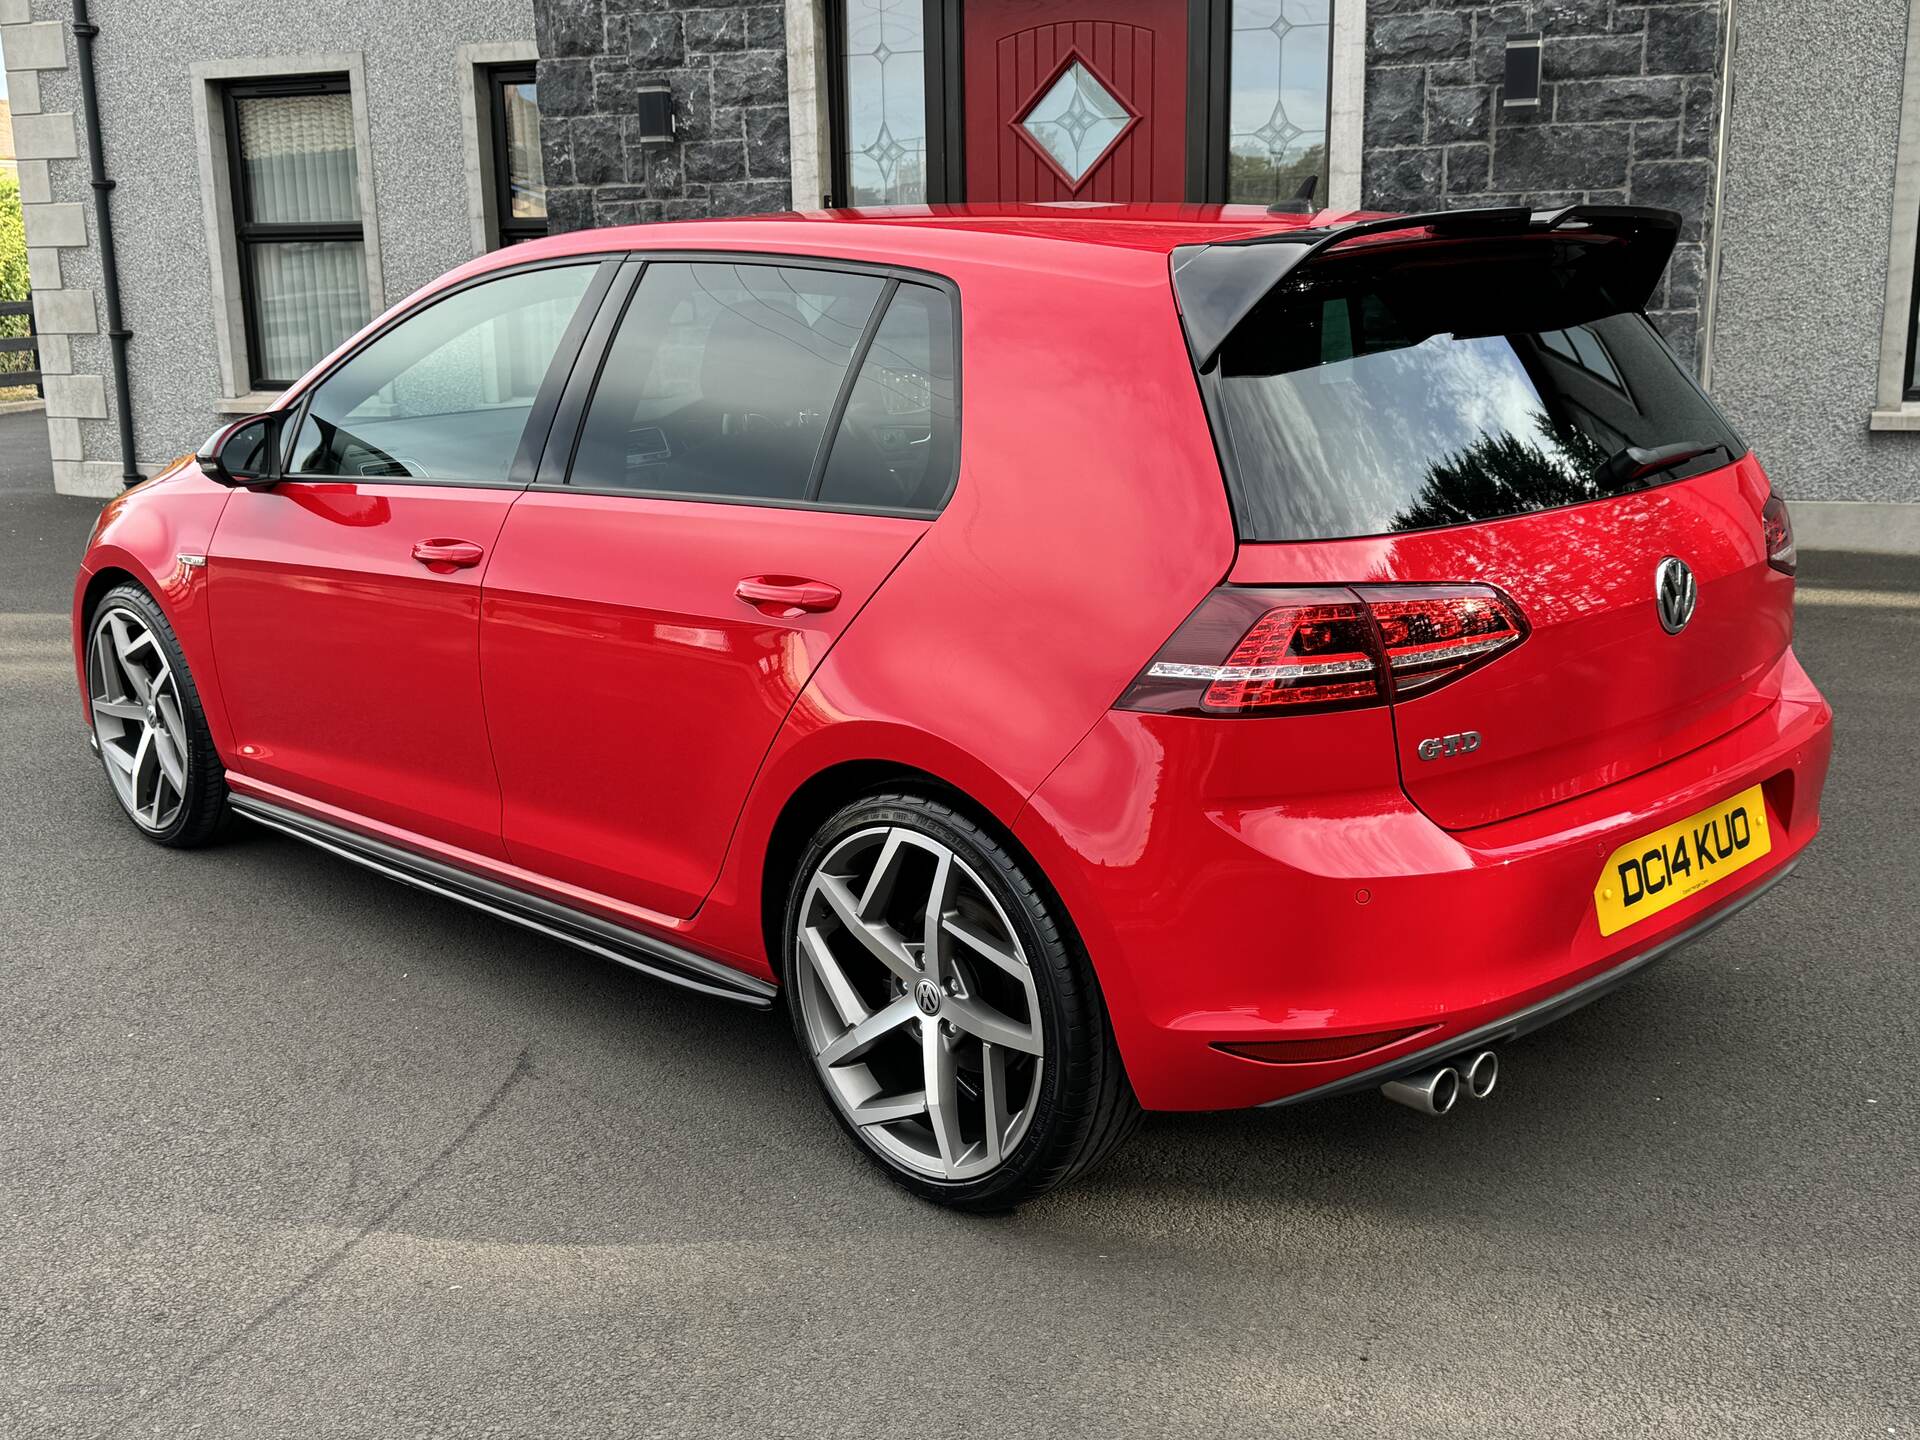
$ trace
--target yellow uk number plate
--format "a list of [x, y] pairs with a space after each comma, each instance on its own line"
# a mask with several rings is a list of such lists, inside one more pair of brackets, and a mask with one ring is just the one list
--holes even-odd
[[1756, 786], [1619, 848], [1608, 859], [1594, 891], [1600, 932], [1608, 935], [1660, 913], [1770, 853], [1771, 840], [1761, 787]]

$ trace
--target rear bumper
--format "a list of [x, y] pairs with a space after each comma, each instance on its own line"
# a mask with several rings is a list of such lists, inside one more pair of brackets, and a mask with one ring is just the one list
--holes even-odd
[[1654, 961], [1700, 937], [1747, 906], [1787, 877], [1798, 863], [1796, 858], [1772, 869], [1760, 880], [1689, 928], [1595, 976], [1500, 1019], [1422, 1047], [1338, 1080], [1266, 1103], [1270, 1106], [1285, 1106], [1370, 1088], [1395, 1076], [1422, 1070], [1461, 1053], [1514, 1039], [1559, 1020], [1611, 992]]
[[[1366, 1085], [1420, 1061], [1540, 1026], [1590, 1000], [1738, 909], [1784, 876], [1819, 829], [1819, 802], [1831, 751], [1831, 710], [1789, 652], [1776, 677], [1780, 699], [1735, 731], [1653, 770], [1548, 809], [1468, 832], [1443, 831], [1379, 776], [1373, 747], [1350, 734], [1355, 715], [1224, 722], [1112, 712], [1036, 793], [1015, 829], [1059, 890], [1095, 962], [1134, 1090], [1149, 1109], [1211, 1109], [1288, 1103]], [[1762, 785], [1774, 847], [1767, 856], [1656, 916], [1609, 936], [1600, 935], [1592, 895], [1603, 861], [1619, 846], [1756, 784]], [[1327, 1039], [1389, 1031], [1414, 1031], [1398, 1042], [1341, 1060], [1275, 1064], [1225, 1053], [1218, 1044]]]

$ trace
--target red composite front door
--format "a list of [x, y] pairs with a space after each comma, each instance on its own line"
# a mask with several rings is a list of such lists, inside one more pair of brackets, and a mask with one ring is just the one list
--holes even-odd
[[1185, 198], [1186, 104], [1188, 0], [967, 0], [964, 28], [964, 90], [967, 197], [969, 201], [1179, 201]]

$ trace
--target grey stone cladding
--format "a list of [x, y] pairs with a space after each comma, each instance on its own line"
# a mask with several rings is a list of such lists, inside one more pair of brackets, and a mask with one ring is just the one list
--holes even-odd
[[[1526, 203], [1544, 207], [1576, 202], [1652, 204], [1680, 211], [1685, 221], [1676, 255], [1649, 307], [1666, 337], [1689, 364], [1695, 359], [1706, 242], [1711, 223], [1721, 6], [1689, 0], [1557, 0], [1492, 5], [1472, 0], [1370, 0], [1362, 196], [1369, 209], [1416, 210]], [[1541, 100], [1536, 109], [1502, 109], [1505, 45], [1508, 35], [1535, 31], [1543, 37]]]
[[[784, 5], [713, 0], [695, 9], [659, 0], [535, 0], [543, 158], [549, 187], [549, 230], [554, 233], [597, 226], [783, 210], [791, 206]], [[674, 142], [642, 144], [637, 135], [637, 88], [660, 83], [671, 88], [676, 129]]]

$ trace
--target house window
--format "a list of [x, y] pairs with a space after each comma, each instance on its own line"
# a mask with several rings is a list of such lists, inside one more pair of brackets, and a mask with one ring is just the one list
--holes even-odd
[[[1920, 402], [1920, 243], [1916, 243], [1914, 262], [1914, 279], [1911, 290], [1906, 371], [1903, 398], [1906, 402]], [[1920, 224], [1916, 224], [1916, 232], [1920, 232]]]
[[224, 95], [234, 188], [234, 210], [252, 387], [257, 390], [283, 389], [370, 319], [357, 147], [348, 78], [342, 74], [229, 84]]
[[544, 236], [547, 232], [546, 192], [540, 138], [534, 65], [494, 66], [488, 73], [492, 137], [494, 204], [496, 220], [496, 248]]
[[1299, 195], [1309, 179], [1314, 182], [1311, 197], [1325, 203], [1328, 183], [1327, 150], [1330, 81], [1332, 0], [1232, 0], [1230, 40], [1228, 198], [1234, 202], [1269, 204]]
[[836, 60], [840, 71], [838, 95], [843, 112], [837, 130], [844, 184], [836, 187], [838, 202], [856, 207], [924, 203], [927, 199], [928, 110], [926, 92], [926, 12], [922, 0], [846, 0], [841, 11]]

